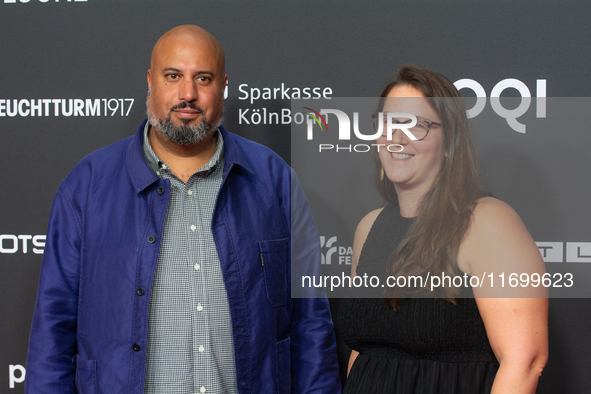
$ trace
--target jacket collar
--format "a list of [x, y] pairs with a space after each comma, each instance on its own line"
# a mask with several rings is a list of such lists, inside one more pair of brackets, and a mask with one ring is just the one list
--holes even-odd
[[[143, 147], [144, 129], [148, 119], [144, 119], [138, 127], [134, 136], [127, 150], [126, 157], [126, 163], [128, 172], [132, 183], [137, 193], [139, 193], [160, 179], [150, 168], [146, 162], [143, 153]], [[254, 175], [246, 158], [235, 140], [236, 136], [226, 131], [224, 127], [220, 125], [219, 129], [224, 140], [224, 178], [235, 164], [241, 166], [249, 172]]]
[[241, 138], [234, 134], [227, 131], [223, 126], [219, 126], [219, 130], [224, 138], [224, 158], [225, 162], [224, 171], [224, 177], [232, 168], [234, 164], [241, 166], [254, 176], [254, 173], [250, 166], [250, 165], [244, 154], [244, 153], [238, 144], [237, 139]]

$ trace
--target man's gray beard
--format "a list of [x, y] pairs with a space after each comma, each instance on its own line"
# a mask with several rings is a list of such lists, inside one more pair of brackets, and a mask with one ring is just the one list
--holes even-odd
[[160, 119], [156, 117], [151, 113], [149, 103], [150, 91], [148, 91], [146, 103], [147, 115], [149, 124], [157, 129], [169, 140], [179, 145], [187, 146], [201, 141], [206, 138], [208, 134], [216, 130], [221, 125], [223, 117], [213, 124], [207, 123], [205, 112], [202, 108], [194, 104], [189, 104], [185, 106], [174, 106], [180, 108], [189, 107], [201, 111], [202, 117], [202, 121], [195, 125], [189, 125], [190, 119], [183, 119], [183, 125], [177, 125], [172, 122], [170, 112], [166, 119]]

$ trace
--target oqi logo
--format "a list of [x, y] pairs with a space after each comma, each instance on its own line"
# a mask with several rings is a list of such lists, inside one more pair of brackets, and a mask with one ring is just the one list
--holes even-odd
[[[517, 119], [526, 113], [530, 106], [531, 102], [531, 93], [527, 85], [518, 79], [509, 78], [500, 81], [491, 89], [490, 100], [492, 109], [500, 116], [506, 119], [509, 126], [515, 131], [521, 133], [526, 133], [526, 125], [517, 121]], [[476, 103], [471, 109], [467, 110], [467, 114], [468, 118], [473, 118], [477, 116], [484, 110], [486, 103], [486, 92], [482, 85], [475, 80], [466, 78], [454, 82], [454, 86], [459, 90], [464, 89], [470, 89], [476, 94]], [[546, 79], [537, 79], [536, 84], [536, 118], [546, 118]], [[507, 109], [501, 104], [500, 99], [502, 92], [507, 89], [515, 89], [521, 94], [521, 102], [515, 109]]]
[[[46, 235], [22, 235], [4, 234], [0, 234], [0, 253], [7, 254], [14, 254], [20, 251], [25, 254], [30, 250], [35, 254], [43, 254], [46, 240]], [[30, 240], [31, 246], [29, 243]]]
[[[337, 117], [338, 125], [338, 140], [351, 140], [351, 122], [349, 117], [344, 111], [336, 109], [321, 109], [317, 111], [307, 107], [302, 107], [314, 113], [308, 113], [307, 124], [307, 140], [313, 140], [313, 131], [315, 122], [323, 131], [323, 124], [328, 132], [327, 118], [328, 114], [332, 114]], [[386, 132], [387, 140], [391, 141], [395, 129], [400, 129], [410, 140], [418, 140], [409, 129], [413, 128], [417, 123], [417, 119], [415, 115], [409, 113], [399, 112], [391, 112], [387, 113], [379, 112], [377, 115], [379, 119], [386, 118]], [[326, 150], [334, 150], [337, 152], [344, 150], [350, 152], [364, 153], [370, 151], [372, 147], [376, 147], [378, 151], [383, 147], [392, 153], [403, 152], [403, 146], [399, 144], [373, 144], [340, 145], [328, 144], [319, 144], [319, 152]], [[383, 135], [384, 124], [379, 122], [378, 130], [373, 134], [362, 134], [359, 129], [359, 112], [353, 112], [353, 130], [354, 134], [358, 139], [366, 141], [374, 141]], [[409, 119], [408, 123], [398, 123], [395, 118], [402, 118]]]
[[337, 246], [333, 246], [337, 241], [337, 236], [330, 237], [326, 242], [326, 236], [320, 236], [320, 240], [321, 248], [325, 248], [329, 249], [324, 253], [321, 253], [321, 265], [332, 265], [332, 259], [334, 254], [337, 254], [338, 258], [338, 265], [351, 265], [352, 259], [352, 247]]

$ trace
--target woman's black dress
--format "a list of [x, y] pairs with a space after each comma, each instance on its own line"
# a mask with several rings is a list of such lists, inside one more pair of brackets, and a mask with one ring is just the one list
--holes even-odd
[[[418, 394], [443, 393], [472, 394], [489, 393], [499, 365], [491, 349], [475, 300], [471, 298], [461, 298], [458, 306], [441, 299], [411, 298], [400, 301], [399, 310], [390, 309], [382, 298], [351, 298], [343, 300], [338, 313], [336, 326], [340, 336], [348, 346], [360, 353], [355, 362], [346, 381], [344, 393], [369, 394], [375, 393]], [[362, 250], [357, 269], [357, 275], [377, 276], [385, 284], [385, 273], [389, 258], [410, 227], [413, 220], [401, 217], [397, 206], [388, 205], [381, 212], [374, 223]]]

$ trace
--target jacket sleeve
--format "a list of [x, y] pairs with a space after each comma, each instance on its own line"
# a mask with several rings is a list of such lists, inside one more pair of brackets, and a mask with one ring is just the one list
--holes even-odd
[[76, 352], [76, 341], [79, 265], [81, 253], [81, 224], [63, 182], [55, 197], [50, 217], [45, 249], [41, 267], [40, 280], [30, 336], [27, 361], [25, 391], [32, 394], [53, 393], [76, 393], [74, 382], [75, 372], [74, 356]]
[[335, 336], [328, 302], [324, 289], [302, 289], [302, 275], [320, 275], [320, 244], [319, 237], [308, 202], [294, 172], [292, 170], [291, 183], [291, 233], [292, 243], [291, 248], [293, 313], [292, 318], [291, 341], [292, 393], [316, 393], [337, 394], [341, 392]]

